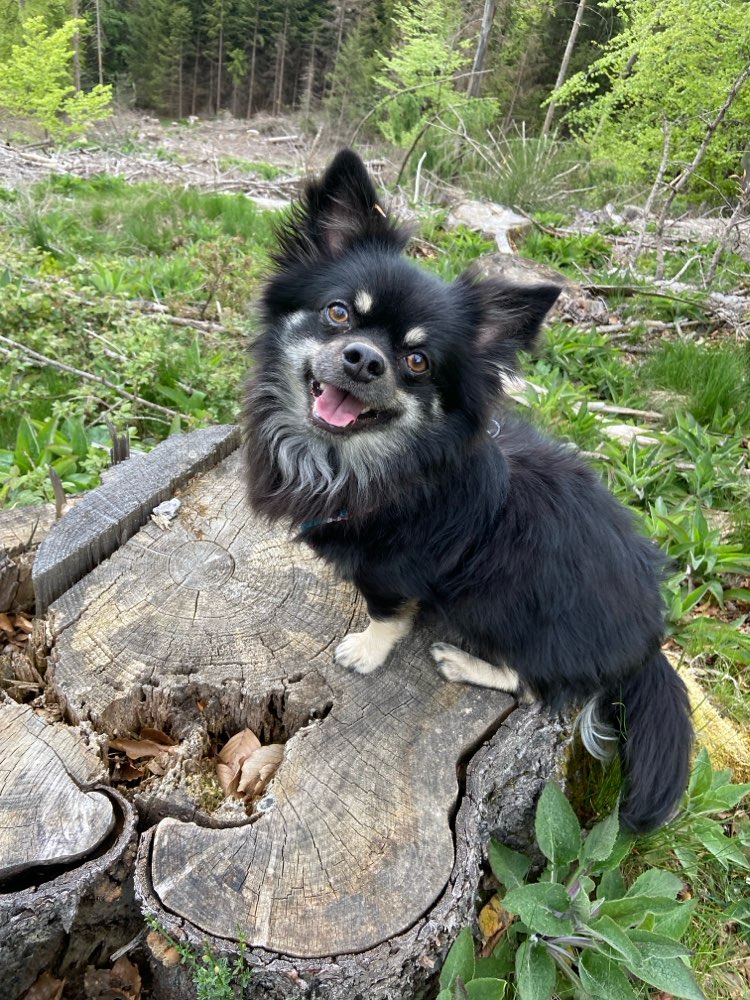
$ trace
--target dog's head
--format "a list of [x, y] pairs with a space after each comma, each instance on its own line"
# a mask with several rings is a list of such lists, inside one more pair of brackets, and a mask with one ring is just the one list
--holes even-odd
[[[446, 453], [464, 449], [484, 430], [501, 391], [498, 370], [513, 371], [519, 349], [531, 349], [542, 319], [560, 293], [556, 285], [515, 286], [498, 279], [479, 280], [470, 273], [448, 284], [401, 256], [410, 234], [386, 216], [362, 161], [352, 151], [340, 151], [320, 180], [311, 183], [278, 235], [274, 272], [263, 296], [265, 327], [256, 349], [256, 372], [250, 387], [247, 412], [252, 434], [264, 442], [265, 457], [251, 444], [252, 476], [262, 476], [258, 463], [270, 461], [276, 476], [260, 485], [266, 496], [288, 494], [334, 496], [333, 505], [344, 502], [353, 482], [359, 493], [420, 468], [445, 461]], [[254, 487], [251, 492], [256, 504], [271, 512]]]

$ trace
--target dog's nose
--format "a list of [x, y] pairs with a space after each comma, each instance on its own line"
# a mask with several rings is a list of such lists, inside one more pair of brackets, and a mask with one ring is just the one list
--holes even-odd
[[355, 381], [362, 382], [370, 382], [384, 373], [386, 365], [384, 356], [374, 347], [365, 343], [355, 342], [348, 345], [343, 351], [343, 367], [346, 374]]

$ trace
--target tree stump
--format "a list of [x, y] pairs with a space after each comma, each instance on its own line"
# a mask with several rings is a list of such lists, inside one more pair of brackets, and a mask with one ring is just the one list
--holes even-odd
[[[174, 937], [220, 954], [236, 952], [242, 940], [255, 971], [247, 997], [410, 998], [430, 983], [457, 931], [471, 919], [487, 841], [491, 832], [517, 847], [532, 843], [534, 804], [545, 781], [560, 769], [564, 744], [563, 724], [496, 691], [449, 684], [440, 677], [426, 651], [437, 636], [419, 627], [375, 674], [360, 677], [333, 664], [332, 651], [344, 635], [367, 624], [362, 600], [302, 543], [256, 519], [246, 504], [240, 452], [225, 453], [238, 439], [216, 428], [185, 436], [182, 451], [192, 456], [180, 472], [180, 450], [171, 439], [138, 464], [136, 489], [129, 480], [129, 464], [66, 516], [43, 543], [35, 566], [48, 607], [49, 685], [70, 725], [86, 724], [110, 738], [137, 736], [146, 726], [163, 730], [176, 742], [165, 771], [144, 781], [133, 797], [144, 827], [137, 860], [136, 889], [144, 908]], [[212, 755], [233, 734], [248, 727], [265, 743], [283, 743], [283, 761], [261, 797], [249, 805], [219, 795]], [[183, 969], [162, 966], [153, 959], [154, 996], [178, 1000], [196, 995]], [[181, 482], [179, 515], [169, 523], [152, 521], [140, 496], [164, 498], [164, 481]], [[117, 505], [118, 512], [106, 525], [97, 521]], [[91, 536], [95, 521], [109, 542]], [[169, 446], [169, 470], [158, 455]], [[66, 519], [82, 524], [82, 539]]]
[[132, 878], [136, 843], [134, 810], [122, 796], [100, 784], [104, 777], [100, 758], [85, 746], [79, 734], [63, 726], [47, 724], [29, 708], [6, 699], [0, 706], [0, 867], [0, 996], [14, 1000], [35, 981], [39, 973], [54, 966], [64, 977], [69, 968], [79, 973], [92, 956], [106, 955], [133, 935], [137, 917], [133, 903]]

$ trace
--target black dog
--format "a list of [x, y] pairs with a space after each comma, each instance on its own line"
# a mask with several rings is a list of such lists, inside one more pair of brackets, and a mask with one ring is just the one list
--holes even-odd
[[377, 668], [410, 629], [417, 609], [462, 647], [438, 643], [431, 651], [445, 677], [538, 697], [553, 706], [590, 700], [581, 721], [585, 745], [598, 754], [609, 727], [618, 742], [627, 780], [620, 818], [633, 831], [654, 829], [673, 814], [687, 781], [692, 735], [686, 689], [659, 649], [664, 627], [659, 585], [663, 562], [657, 549], [636, 532], [631, 515], [603, 488], [594, 474], [567, 449], [500, 411], [501, 373], [513, 371], [518, 350], [529, 349], [560, 289], [550, 284], [523, 286], [465, 275], [449, 285], [403, 258], [408, 232], [385, 217], [362, 161], [351, 151], [340, 152], [320, 181], [309, 183], [302, 200], [280, 232], [274, 271], [263, 296], [265, 326], [258, 342], [246, 410], [251, 504], [270, 519], [289, 518], [306, 542], [364, 593], [371, 621], [364, 633], [348, 635], [336, 650], [336, 661], [365, 674]]

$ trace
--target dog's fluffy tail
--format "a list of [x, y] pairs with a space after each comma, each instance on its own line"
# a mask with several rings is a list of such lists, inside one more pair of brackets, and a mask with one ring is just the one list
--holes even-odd
[[684, 684], [663, 654], [658, 650], [637, 674], [623, 683], [619, 692], [611, 696], [610, 704], [620, 732], [620, 754], [624, 771], [625, 785], [619, 814], [623, 825], [634, 832], [643, 833], [654, 829], [671, 819], [677, 808], [688, 781], [693, 736], [688, 695]]
[[638, 674], [626, 681], [618, 692], [589, 700], [576, 721], [583, 744], [591, 755], [603, 762], [613, 757], [618, 747], [624, 771], [624, 793], [619, 816], [624, 826], [637, 833], [648, 832], [668, 821], [675, 812], [687, 784], [693, 738], [688, 695], [684, 684], [662, 653], [657, 651]]

